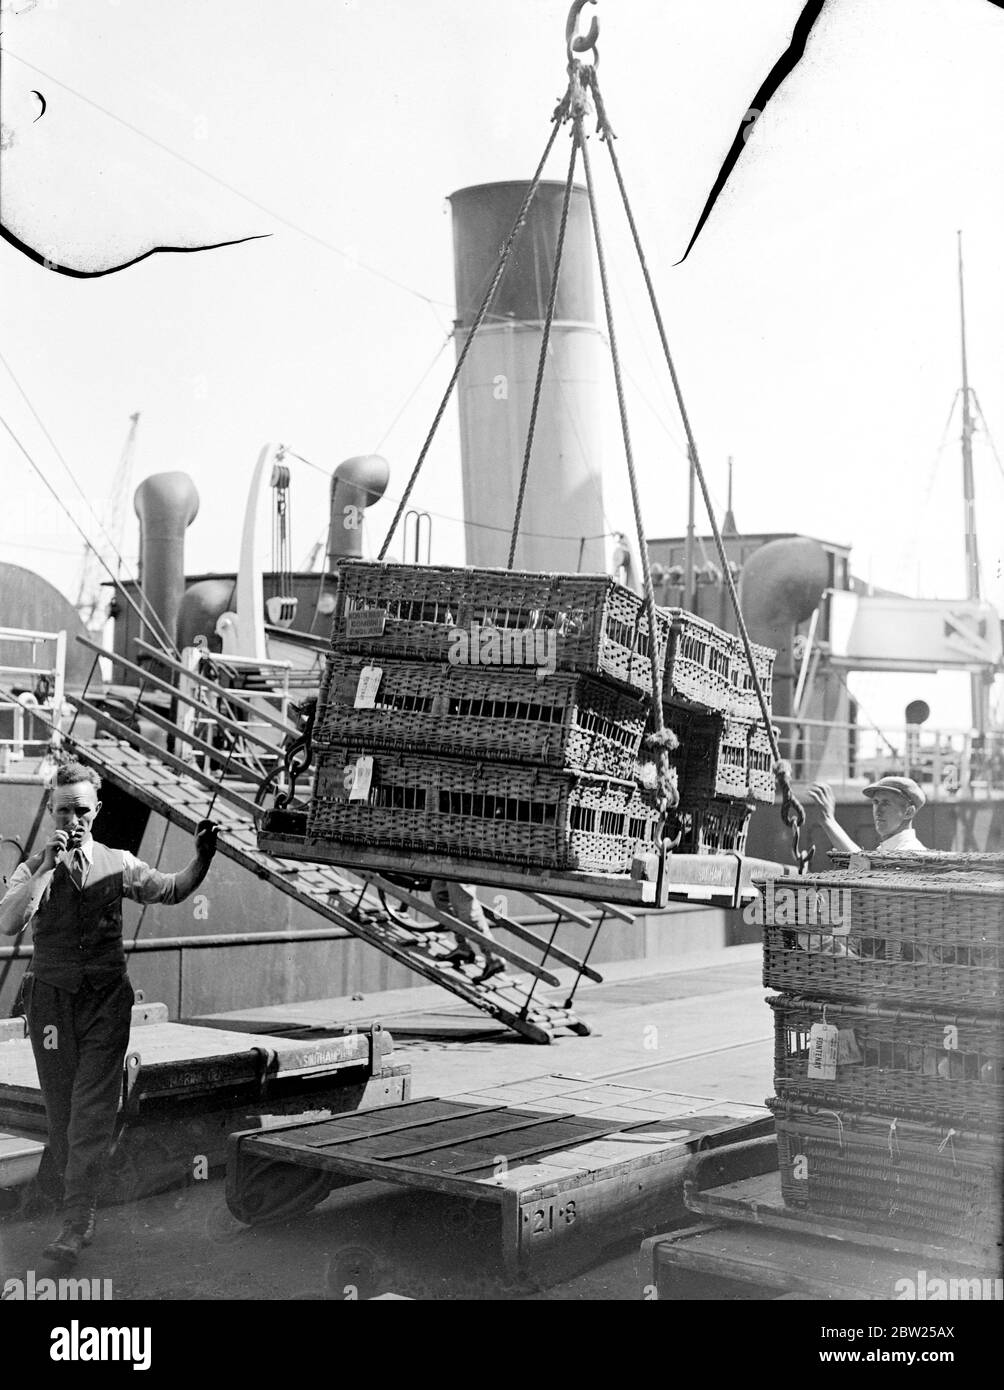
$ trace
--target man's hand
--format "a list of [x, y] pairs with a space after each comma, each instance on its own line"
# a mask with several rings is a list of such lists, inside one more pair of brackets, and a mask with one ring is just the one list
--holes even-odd
[[197, 825], [194, 838], [197, 856], [205, 863], [209, 863], [215, 855], [217, 847], [218, 827], [214, 821], [205, 818]]
[[43, 871], [47, 872], [55, 869], [58, 858], [68, 847], [70, 839], [69, 832], [62, 830], [55, 830], [44, 848], [37, 864], [30, 863], [33, 872]]
[[834, 793], [827, 783], [813, 784], [808, 790], [808, 797], [821, 808], [825, 820], [834, 820], [836, 815], [836, 805]]

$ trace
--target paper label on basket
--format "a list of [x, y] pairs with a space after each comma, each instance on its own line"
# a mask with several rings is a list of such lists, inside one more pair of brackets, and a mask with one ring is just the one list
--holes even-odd
[[360, 673], [353, 706], [358, 709], [371, 709], [375, 707], [375, 701], [382, 677], [382, 668], [368, 665], [363, 667]]
[[380, 609], [364, 609], [346, 615], [345, 622], [345, 635], [350, 638], [383, 636], [385, 630], [388, 614], [386, 610]]
[[838, 1030], [837, 1065], [841, 1066], [862, 1064], [863, 1056], [853, 1029], [843, 1028]]
[[818, 1023], [811, 1026], [809, 1037], [808, 1069], [807, 1073], [808, 1079], [834, 1080], [836, 1075], [839, 1029], [834, 1025]]
[[373, 757], [369, 755], [363, 755], [357, 760], [354, 766], [351, 786], [349, 792], [349, 801], [367, 801], [372, 782], [373, 768]]

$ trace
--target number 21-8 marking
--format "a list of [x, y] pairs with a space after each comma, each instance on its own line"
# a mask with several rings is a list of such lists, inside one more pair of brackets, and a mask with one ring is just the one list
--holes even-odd
[[576, 1218], [575, 1200], [571, 1200], [556, 1209], [552, 1203], [546, 1208], [537, 1208], [530, 1213], [532, 1235], [543, 1234], [553, 1230], [556, 1224], [573, 1224]]

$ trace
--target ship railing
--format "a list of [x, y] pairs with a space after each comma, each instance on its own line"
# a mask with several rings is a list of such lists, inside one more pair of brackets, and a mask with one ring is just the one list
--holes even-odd
[[[0, 651], [6, 651], [11, 644], [16, 648], [27, 648], [25, 665], [0, 662], [0, 710], [4, 711], [0, 732], [0, 773], [6, 773], [11, 763], [35, 756], [45, 750], [58, 748], [63, 730], [63, 723], [73, 712], [65, 702], [66, 632], [0, 627]], [[40, 713], [38, 733], [34, 728], [33, 710]]]
[[[301, 735], [296, 710], [282, 684], [255, 690], [227, 686], [137, 638], [135, 644], [141, 665], [79, 636], [76, 641], [94, 655], [91, 672], [79, 697], [73, 699], [76, 714], [95, 719], [105, 728], [131, 725], [137, 736], [144, 721], [148, 727], [139, 740], [151, 748], [162, 746], [180, 765], [197, 765], [223, 780], [256, 785], [281, 762], [286, 745]], [[104, 687], [91, 692], [91, 680], [103, 658], [138, 681], [128, 708], [122, 709], [119, 701], [109, 705]], [[231, 679], [224, 667], [232, 666], [232, 659], [212, 657], [218, 674]], [[289, 709], [294, 718], [283, 718], [280, 709]], [[169, 708], [164, 710], [164, 696], [170, 698]]]
[[[191, 677], [179, 676], [179, 681], [189, 680], [192, 692], [211, 705], [214, 699], [200, 680], [200, 676], [207, 675], [219, 682], [222, 676], [234, 686], [234, 692], [251, 707], [278, 717], [283, 724], [296, 724], [291, 688], [292, 663], [286, 660], [250, 658], [232, 655], [220, 655], [191, 648], [182, 653], [182, 663], [191, 669]], [[242, 721], [249, 730], [253, 730], [278, 750], [282, 748], [285, 735], [277, 729], [274, 721], [246, 713]], [[192, 728], [204, 737], [211, 734], [214, 720], [211, 714], [198, 715], [193, 711]], [[225, 697], [216, 695], [216, 703], [226, 705]]]
[[931, 802], [952, 800], [960, 796], [981, 798], [1004, 794], [1004, 732], [993, 731], [982, 734], [968, 728], [909, 725], [877, 726], [825, 720], [775, 716], [774, 722], [781, 731], [782, 754], [792, 763], [795, 780], [802, 782], [826, 781], [835, 789], [860, 790], [861, 786], [887, 775], [908, 775], [918, 782]]

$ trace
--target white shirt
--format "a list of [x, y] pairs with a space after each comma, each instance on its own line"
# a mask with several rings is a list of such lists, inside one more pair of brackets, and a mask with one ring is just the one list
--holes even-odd
[[[34, 876], [25, 862], [14, 870], [0, 905], [0, 934], [16, 934], [24, 929], [36, 914], [46, 897], [54, 870]], [[178, 901], [174, 874], [165, 874], [140, 861], [127, 851], [122, 851], [123, 897], [142, 903], [174, 903]], [[84, 860], [83, 884], [87, 881], [93, 862], [93, 839], [89, 839], [79, 847]], [[57, 863], [65, 862], [68, 870], [72, 870], [73, 850], [67, 849], [57, 857]]]
[[926, 848], [918, 838], [911, 824], [899, 832], [880, 842], [876, 850], [865, 852], [869, 854], [882, 853], [921, 853], [926, 852]]

